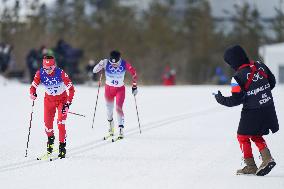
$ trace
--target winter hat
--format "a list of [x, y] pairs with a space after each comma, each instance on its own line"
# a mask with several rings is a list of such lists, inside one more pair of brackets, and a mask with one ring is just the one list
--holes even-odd
[[230, 47], [225, 50], [224, 57], [224, 61], [230, 65], [233, 69], [237, 70], [241, 65], [249, 63], [249, 59], [246, 54], [245, 50], [239, 45], [235, 45], [235, 46]]
[[55, 66], [55, 60], [53, 56], [47, 55], [48, 56], [44, 56], [43, 59], [43, 67], [50, 67]]
[[111, 50], [110, 57], [109, 61], [112, 63], [116, 63], [120, 60], [121, 56], [120, 52], [115, 50], [113, 50], [112, 52]]

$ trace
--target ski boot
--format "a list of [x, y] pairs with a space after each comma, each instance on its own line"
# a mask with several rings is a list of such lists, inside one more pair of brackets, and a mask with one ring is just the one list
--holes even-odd
[[53, 152], [54, 142], [55, 139], [54, 134], [53, 136], [49, 136], [48, 138], [47, 145], [47, 154], [51, 154]]
[[109, 131], [108, 129], [109, 133], [108, 135], [104, 137], [104, 140], [108, 140], [107, 139], [114, 136], [114, 127], [113, 118], [112, 120], [108, 120], [109, 124]]
[[119, 134], [118, 138], [119, 140], [124, 138], [124, 135], [123, 130], [124, 126], [123, 125], [119, 125]]
[[110, 136], [114, 136], [114, 127], [113, 118], [112, 120], [108, 120], [109, 124], [109, 134]]
[[268, 148], [264, 148], [264, 149], [260, 151], [260, 152], [262, 159], [263, 162], [261, 164], [259, 168], [256, 172], [256, 175], [259, 176], [263, 176], [268, 174], [276, 164], [276, 163], [272, 157], [270, 152]]
[[255, 174], [257, 170], [257, 166], [256, 165], [253, 157], [251, 158], [244, 159], [244, 161], [246, 165], [244, 168], [237, 170], [237, 173], [235, 174], [239, 175], [250, 174]]
[[59, 159], [61, 159], [65, 158], [66, 153], [66, 149], [65, 146], [66, 148], [66, 143], [61, 143], [60, 141], [59, 148], [59, 156], [58, 154]]

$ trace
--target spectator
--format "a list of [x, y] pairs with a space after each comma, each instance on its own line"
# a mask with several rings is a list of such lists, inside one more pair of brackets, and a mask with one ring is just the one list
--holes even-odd
[[30, 82], [32, 81], [37, 70], [40, 68], [39, 55], [38, 51], [35, 49], [31, 49], [26, 58], [26, 62], [29, 72], [29, 76]]
[[163, 84], [163, 85], [168, 86], [175, 85], [176, 73], [177, 72], [173, 69], [172, 69], [168, 66], [166, 66], [162, 76]]
[[218, 66], [219, 67], [216, 67], [215, 71], [215, 75], [213, 79], [214, 83], [218, 84], [219, 85], [224, 85], [228, 83], [228, 79], [224, 72], [223, 73], [223, 69], [222, 68]]
[[87, 72], [88, 80], [88, 85], [92, 86], [91, 85], [97, 80], [97, 74], [94, 74], [93, 71], [95, 65], [95, 61], [92, 59], [90, 59], [88, 64], [85, 68], [86, 74]]
[[64, 51], [65, 47], [64, 46], [65, 42], [63, 40], [59, 40], [56, 45], [56, 47], [52, 50], [54, 51], [57, 62], [57, 66], [62, 69], [65, 69], [65, 66], [66, 64], [64, 59], [65, 55], [65, 49]]
[[8, 68], [9, 65], [11, 61], [11, 53], [13, 49], [13, 47], [9, 44], [1, 43], [0, 46], [0, 72], [5, 73]]
[[83, 51], [80, 49], [74, 48], [63, 40], [61, 38], [57, 43], [56, 47], [54, 49], [55, 56], [57, 57], [58, 65], [58, 67], [62, 68], [63, 70], [66, 66], [66, 69], [71, 79], [75, 76], [74, 75], [79, 73], [79, 69], [78, 67], [79, 63], [79, 59], [83, 56]]

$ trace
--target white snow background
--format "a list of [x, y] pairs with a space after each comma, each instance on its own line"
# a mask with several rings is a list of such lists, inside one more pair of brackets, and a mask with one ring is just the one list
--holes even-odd
[[[46, 152], [46, 142], [47, 138], [44, 131], [43, 116], [43, 103], [44, 91], [41, 86], [38, 90], [38, 98], [35, 103], [28, 153], [28, 157], [25, 156], [32, 102], [29, 98], [29, 85], [23, 84], [13, 81], [8, 81], [5, 85], [0, 81], [0, 105], [1, 109], [0, 120], [0, 189], [40, 189], [51, 188], [70, 189], [74, 188], [121, 189], [219, 189], [252, 189], [284, 189], [284, 134], [283, 130], [284, 116], [284, 86], [277, 86], [273, 93], [280, 126], [280, 131], [276, 134], [265, 136], [268, 145], [277, 164], [270, 174], [264, 177], [235, 175], [235, 171], [242, 167], [242, 155], [236, 137], [237, 128], [240, 117], [241, 106], [229, 108], [218, 105], [211, 93], [220, 89], [226, 95], [230, 94], [230, 86], [186, 86], [164, 87], [139, 87], [139, 92], [137, 96], [137, 103], [140, 116], [142, 134], [139, 133], [134, 99], [131, 93], [131, 88], [127, 87], [124, 109], [125, 115], [125, 139], [114, 143], [102, 140], [107, 131], [106, 112], [103, 87], [100, 91], [99, 101], [93, 129], [91, 127], [97, 91], [97, 87], [77, 86], [75, 96], [70, 111], [86, 115], [86, 118], [76, 116], [69, 114], [67, 121], [67, 159], [52, 161], [37, 161], [36, 157]], [[257, 149], [253, 143], [253, 151], [258, 165], [261, 163]], [[56, 146], [58, 146], [58, 134], [57, 125], [54, 124], [56, 140]], [[116, 121], [116, 113], [114, 117]]]

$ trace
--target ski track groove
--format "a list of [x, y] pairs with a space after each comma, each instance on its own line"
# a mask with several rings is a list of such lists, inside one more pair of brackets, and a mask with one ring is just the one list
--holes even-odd
[[[191, 112], [180, 114], [166, 118], [154, 121], [144, 124], [141, 125], [141, 128], [142, 132], [145, 132], [162, 127], [167, 126], [172, 123], [177, 122], [188, 119], [193, 118], [205, 116], [215, 113], [218, 113], [227, 109], [220, 107], [215, 106], [217, 107], [213, 107], [195, 112]], [[69, 158], [73, 156], [77, 157], [73, 155], [79, 155], [85, 152], [94, 150], [94, 149], [107, 145], [114, 143], [108, 140], [104, 141], [103, 139], [97, 139], [86, 144], [73, 148], [74, 149], [69, 149]], [[19, 162], [8, 164], [1, 166], [0, 167], [0, 173], [10, 171], [42, 164], [47, 163], [51, 163], [50, 161], [40, 160], [36, 160], [36, 157], [33, 158], [35, 159], [31, 159]], [[130, 136], [141, 133], [136, 129], [135, 128], [128, 130], [125, 134], [125, 136]]]

